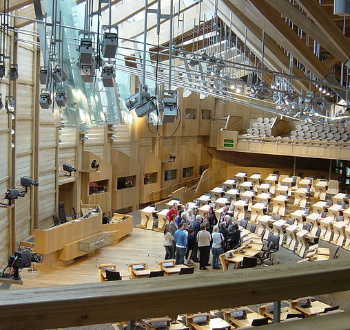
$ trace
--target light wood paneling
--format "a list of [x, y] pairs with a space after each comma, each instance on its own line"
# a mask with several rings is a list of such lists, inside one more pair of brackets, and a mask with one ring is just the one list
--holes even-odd
[[17, 120], [16, 129], [16, 149], [17, 153], [30, 152], [32, 151], [32, 121], [27, 121]]
[[[33, 106], [34, 106], [33, 102], [33, 96], [34, 92], [33, 86], [26, 84], [18, 83], [17, 92], [16, 104], [16, 108], [17, 114], [19, 118], [32, 118]], [[20, 71], [19, 76], [23, 73]], [[26, 67], [29, 66], [30, 65], [26, 65]], [[28, 131], [27, 133], [28, 133], [32, 131]]]
[[[1, 175], [0, 176], [3, 177], [7, 175], [9, 170], [9, 166], [8, 149], [8, 144], [9, 134], [4, 132], [0, 132], [0, 142], [1, 140], [0, 147], [0, 156], [1, 154], [0, 161], [0, 171]], [[1, 118], [0, 121], [1, 123]]]

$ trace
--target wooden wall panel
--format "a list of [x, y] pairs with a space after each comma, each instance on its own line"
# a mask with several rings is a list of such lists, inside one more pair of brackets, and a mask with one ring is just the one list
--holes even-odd
[[66, 147], [64, 148], [60, 148], [59, 151], [59, 164], [60, 168], [64, 163], [67, 163], [71, 165], [76, 168], [76, 151], [75, 147]]
[[32, 167], [31, 158], [31, 154], [26, 154], [28, 155], [17, 156], [16, 173], [16, 179], [18, 180], [23, 176], [28, 176], [30, 177], [32, 172], [31, 171]]
[[50, 125], [41, 125], [40, 130], [40, 148], [45, 147], [50, 147], [55, 148], [56, 146], [56, 129], [54, 126]]
[[16, 133], [16, 145], [17, 153], [30, 152], [32, 151], [32, 121], [28, 120], [17, 120]]
[[52, 225], [52, 214], [55, 213], [56, 205], [55, 206], [56, 201], [55, 196], [56, 191], [55, 188], [55, 172], [50, 172], [40, 176], [39, 181], [39, 229], [45, 228]]
[[[10, 235], [9, 228], [9, 218], [10, 210], [6, 208], [0, 208], [0, 265], [4, 265], [6, 263], [7, 259], [7, 258], [10, 254], [9, 243], [10, 245], [9, 239]], [[8, 181], [3, 181], [5, 182], [0, 183], [0, 192], [1, 196], [5, 193], [8, 187]]]
[[8, 138], [9, 140], [9, 134], [6, 132], [0, 132], [0, 142], [1, 140], [0, 147], [0, 174], [1, 172], [0, 176], [1, 178], [7, 175], [8, 175], [9, 167], [8, 147], [8, 142], [9, 144]]
[[41, 172], [51, 170], [51, 171], [55, 169], [55, 150], [54, 148], [52, 149], [44, 149], [40, 150], [39, 159], [39, 172]]
[[17, 242], [23, 240], [29, 236], [30, 236], [31, 232], [31, 207], [30, 202], [31, 194], [30, 189], [29, 189], [25, 196], [20, 198], [15, 202], [16, 204], [16, 238]]
[[28, 47], [18, 47], [18, 64], [19, 78], [21, 81], [25, 80], [31, 83], [32, 83], [33, 79], [33, 67], [34, 55], [33, 50], [29, 49], [26, 48]]
[[26, 84], [18, 83], [17, 91], [16, 106], [16, 110], [19, 118], [31, 118], [34, 104], [32, 103], [34, 102], [33, 98], [34, 94], [33, 90], [33, 86]]

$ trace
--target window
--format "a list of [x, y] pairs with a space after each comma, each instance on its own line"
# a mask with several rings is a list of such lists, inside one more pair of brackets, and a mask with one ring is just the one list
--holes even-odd
[[185, 119], [196, 119], [196, 109], [185, 109]]
[[144, 185], [155, 183], [157, 182], [157, 174], [159, 173], [155, 172], [152, 172], [154, 173], [148, 173], [144, 174]]
[[202, 175], [205, 170], [209, 168], [209, 165], [201, 165], [199, 168], [199, 175]]
[[94, 194], [102, 193], [107, 192], [108, 182], [108, 180], [103, 180], [101, 181], [89, 182], [89, 195]]
[[129, 176], [127, 177], [123, 177], [117, 178], [117, 189], [123, 189], [133, 187], [135, 186], [136, 178], [136, 176]]
[[188, 178], [193, 176], [193, 172], [194, 168], [192, 167], [186, 167], [188, 168], [183, 168], [183, 178]]
[[175, 180], [176, 178], [176, 172], [177, 170], [175, 169], [173, 170], [169, 170], [165, 171], [165, 176], [164, 180], [166, 181]]
[[202, 110], [204, 109], [201, 110], [202, 114], [202, 120], [210, 120], [211, 118], [211, 110]]

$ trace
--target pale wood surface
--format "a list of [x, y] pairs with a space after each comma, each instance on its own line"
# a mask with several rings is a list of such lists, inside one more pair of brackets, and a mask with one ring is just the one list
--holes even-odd
[[[301, 296], [327, 293], [341, 291], [350, 289], [350, 268], [348, 260], [337, 259], [323, 262], [299, 264], [288, 264], [272, 267], [240, 270], [236, 270], [234, 274], [230, 272], [218, 272], [200, 273], [196, 276], [189, 276], [185, 279], [180, 277], [166, 277], [155, 279], [147, 279], [136, 281], [120, 281], [108, 283], [93, 283], [62, 287], [39, 288], [34, 290], [11, 290], [2, 294], [2, 299], [0, 303], [0, 329], [10, 329], [15, 322], [17, 329], [36, 329], [102, 323], [153, 317], [161, 315], [198, 312], [198, 309], [205, 310], [221, 308], [294, 298]], [[164, 304], [164, 297], [171, 297], [175, 304]], [[272, 291], [270, 283], [275, 283]], [[194, 302], [201, 301], [200, 306]], [[21, 314], [21, 318], [15, 317]], [[299, 285], [302, 280], [303, 286]]]

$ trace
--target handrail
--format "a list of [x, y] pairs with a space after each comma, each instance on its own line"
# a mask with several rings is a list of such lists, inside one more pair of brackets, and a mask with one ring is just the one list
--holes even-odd
[[196, 181], [194, 180], [198, 180], [202, 177], [200, 176], [193, 178], [189, 180], [177, 183], [168, 187], [155, 190], [149, 193], [149, 197], [150, 199], [152, 198], [154, 194], [160, 193], [164, 191], [168, 190], [169, 195], [170, 193], [171, 188], [173, 188], [180, 185], [181, 186], [185, 185], [189, 182]]
[[[1, 292], [0, 309], [0, 330], [19, 329], [41, 329], [78, 326], [123, 321], [188, 313], [284, 300], [297, 298], [305, 296], [326, 294], [350, 289], [350, 265], [347, 259], [334, 259], [327, 261], [322, 261], [298, 264], [286, 264], [263, 268], [245, 269], [222, 272], [199, 273], [195, 276], [189, 275], [126, 281], [121, 281], [18, 290], [5, 290]], [[340, 319], [342, 314], [337, 314]], [[299, 320], [298, 327], [302, 324]]]

